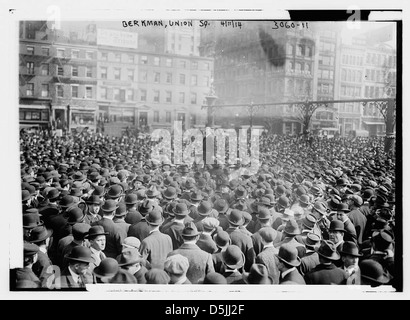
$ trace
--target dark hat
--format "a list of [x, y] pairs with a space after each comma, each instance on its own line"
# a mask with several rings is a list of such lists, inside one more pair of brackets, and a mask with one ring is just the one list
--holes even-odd
[[123, 251], [118, 260], [118, 265], [119, 267], [126, 266], [138, 263], [144, 261], [144, 260], [139, 252], [137, 248], [131, 248], [124, 251]]
[[248, 284], [273, 284], [273, 279], [269, 274], [267, 269], [265, 265], [257, 263], [253, 263], [255, 264], [252, 264], [248, 273], [247, 272], [243, 273], [243, 280]]
[[54, 188], [50, 189], [47, 193], [47, 199], [51, 200], [55, 200], [59, 198], [60, 194], [60, 192], [57, 188]]
[[135, 204], [138, 202], [138, 197], [137, 195], [133, 193], [130, 193], [126, 195], [124, 201], [126, 205], [130, 205]]
[[181, 234], [184, 237], [192, 237], [196, 236], [200, 234], [200, 231], [199, 233], [196, 226], [192, 221], [190, 222], [185, 223], [184, 228]]
[[91, 255], [92, 254], [91, 250], [87, 247], [83, 246], [75, 246], [69, 254], [65, 256], [68, 259], [73, 261], [77, 261], [87, 263], [92, 263], [95, 261], [94, 260]]
[[335, 261], [340, 259], [340, 255], [338, 252], [334, 243], [328, 240], [322, 240], [321, 244], [318, 250], [318, 254], [323, 257], [329, 260]]
[[177, 196], [177, 192], [176, 188], [172, 187], [173, 186], [168, 186], [163, 192], [162, 194], [164, 198], [171, 200], [176, 198]]
[[246, 189], [242, 186], [238, 186], [235, 190], [235, 192], [234, 193], [236, 198], [242, 198], [246, 197], [247, 193]]
[[281, 196], [285, 194], [286, 193], [286, 189], [285, 186], [281, 185], [278, 185], [275, 189], [275, 193], [276, 195]]
[[297, 248], [288, 243], [285, 243], [280, 246], [279, 251], [277, 255], [278, 259], [287, 264], [291, 266], [296, 267], [300, 265], [301, 261], [299, 257], [298, 258], [298, 253]]
[[319, 244], [321, 240], [320, 236], [315, 233], [311, 232], [309, 232], [306, 237], [306, 240], [305, 245], [308, 247], [313, 248], [317, 246]]
[[289, 198], [283, 195], [284, 196], [282, 196], [278, 199], [277, 204], [284, 208], [288, 208], [290, 206], [290, 202]]
[[255, 201], [255, 204], [258, 205], [262, 205], [270, 207], [272, 206], [272, 203], [270, 199], [267, 196], [263, 196], [258, 199], [260, 200]]
[[117, 184], [113, 184], [115, 185], [111, 185], [106, 195], [107, 195], [107, 197], [112, 199], [117, 198], [123, 195], [124, 195], [123, 189], [121, 185]]
[[110, 233], [106, 232], [105, 233], [104, 227], [100, 225], [96, 225], [89, 228], [88, 233], [85, 238], [89, 238], [88, 239], [96, 237], [102, 235], [107, 235]]
[[202, 216], [206, 216], [209, 215], [212, 209], [212, 203], [208, 201], [201, 201], [201, 202], [198, 207], [198, 214]]
[[231, 244], [231, 240], [229, 235], [226, 231], [222, 230], [218, 230], [213, 237], [213, 239], [216, 245], [221, 248], [224, 247], [225, 247]]
[[197, 201], [203, 200], [203, 196], [201, 191], [197, 190], [196, 190], [192, 192], [190, 196], [190, 200]]
[[118, 207], [115, 212], [115, 216], [118, 217], [122, 217], [126, 215], [127, 213], [127, 211], [125, 203], [120, 202], [119, 204], [118, 202]]
[[172, 211], [174, 215], [181, 216], [187, 216], [189, 213], [187, 206], [185, 203], [177, 203]]
[[146, 196], [150, 198], [152, 198], [156, 197], [160, 195], [160, 193], [157, 189], [155, 185], [153, 185], [149, 187], [147, 191], [146, 189]]
[[72, 179], [75, 181], [81, 181], [85, 179], [86, 179], [86, 177], [82, 172], [78, 171], [76, 172], [72, 175]]
[[349, 208], [348, 204], [343, 202], [341, 203], [339, 203], [337, 209], [338, 212], [341, 212], [339, 211], [347, 213], [351, 211]]
[[45, 240], [50, 237], [53, 233], [53, 230], [49, 230], [44, 226], [39, 226], [32, 229], [29, 238], [29, 242], [36, 243], [41, 242]]
[[39, 248], [36, 244], [32, 243], [24, 242], [23, 248], [24, 256], [25, 257], [33, 256], [34, 255], [39, 252]]
[[153, 210], [154, 206], [153, 202], [150, 200], [147, 199], [140, 203], [138, 207], [138, 211], [143, 215], [147, 214], [148, 213]]
[[106, 199], [101, 207], [101, 210], [105, 212], [113, 212], [117, 209], [119, 205], [118, 204], [115, 200], [109, 199]]
[[59, 203], [60, 207], [64, 208], [68, 208], [76, 204], [75, 203], [73, 196], [69, 195], [66, 195], [62, 197]]
[[245, 257], [243, 253], [239, 247], [235, 245], [229, 245], [226, 250], [222, 252], [222, 261], [223, 261], [225, 265], [232, 269], [237, 269], [243, 267], [243, 266], [245, 262]]
[[338, 220], [333, 220], [330, 222], [329, 231], [335, 231], [344, 232], [346, 231], [344, 227], [344, 223], [342, 221]]
[[111, 278], [115, 276], [118, 273], [119, 269], [118, 261], [113, 258], [108, 257], [104, 259], [103, 259], [98, 266], [94, 268], [93, 273], [95, 276], [101, 278], [106, 277]]
[[310, 200], [308, 195], [304, 194], [300, 196], [299, 201], [300, 203], [306, 205], [307, 207], [310, 203]]
[[258, 232], [262, 239], [266, 242], [272, 242], [276, 239], [277, 235], [277, 231], [271, 227], [262, 227]]
[[211, 273], [207, 273], [204, 279], [197, 282], [200, 284], [227, 284], [227, 279], [221, 274], [217, 272], [209, 272]]
[[67, 211], [68, 219], [67, 218], [67, 223], [72, 225], [79, 222], [83, 222], [85, 218], [85, 215], [83, 211], [78, 207], [72, 207], [71, 209]]
[[343, 178], [339, 178], [336, 183], [338, 187], [339, 186], [344, 186], [348, 185], [348, 183], [347, 179]]
[[391, 276], [390, 276], [384, 271], [383, 267], [380, 263], [375, 260], [371, 259], [367, 259], [363, 260], [359, 263], [359, 267], [361, 272], [361, 277], [371, 281], [374, 286], [376, 286], [386, 284], [391, 280]]
[[101, 205], [101, 201], [100, 197], [93, 194], [84, 201], [88, 204], [92, 204]]
[[91, 227], [88, 223], [84, 223], [80, 222], [81, 223], [75, 223], [72, 227], [72, 234], [74, 238], [74, 239], [81, 240], [85, 239]]
[[70, 191], [70, 192], [69, 196], [70, 195], [74, 197], [80, 197], [84, 194], [83, 193], [82, 189], [78, 187], [79, 188], [75, 187], [72, 187]]
[[164, 219], [161, 212], [157, 209], [155, 208], [147, 214], [146, 218], [146, 222], [151, 225], [158, 226], [162, 224], [164, 220]]
[[229, 208], [229, 206], [226, 200], [222, 198], [215, 200], [213, 206], [216, 211], [220, 213], [226, 213]]
[[271, 218], [272, 217], [272, 213], [271, 212], [268, 208], [264, 207], [259, 207], [258, 212], [256, 216], [259, 220], [267, 220]]
[[334, 211], [338, 211], [337, 210], [340, 203], [340, 201], [335, 197], [331, 197], [327, 202], [329, 208]]
[[355, 243], [351, 241], [345, 241], [342, 246], [342, 249], [339, 251], [341, 254], [348, 255], [356, 257], [360, 257], [363, 255], [359, 253], [359, 249]]
[[44, 222], [40, 220], [40, 218], [39, 214], [33, 213], [26, 213], [28, 214], [23, 214], [23, 228], [28, 229], [32, 229], [36, 227], [41, 226], [45, 223]]
[[391, 235], [387, 232], [383, 230], [378, 231], [380, 232], [376, 232], [373, 234], [371, 239], [374, 244], [378, 250], [382, 251], [386, 250], [389, 246], [390, 244], [394, 243], [394, 240]]
[[149, 270], [145, 273], [146, 284], [167, 284], [170, 282], [170, 278], [166, 271], [157, 268], [153, 268]]
[[294, 219], [289, 219], [286, 223], [283, 232], [287, 235], [293, 236], [294, 235], [299, 235], [301, 232], [298, 224], [296, 220]]
[[97, 171], [93, 171], [95, 172], [91, 172], [88, 176], [89, 180], [93, 182], [95, 182], [103, 178], [102, 177]]
[[242, 211], [235, 209], [233, 209], [228, 216], [228, 222], [235, 226], [240, 226], [244, 224], [244, 220], [243, 216]]
[[302, 225], [307, 228], [309, 229], [313, 229], [317, 221], [317, 219], [311, 214], [309, 214], [303, 218], [302, 221]]

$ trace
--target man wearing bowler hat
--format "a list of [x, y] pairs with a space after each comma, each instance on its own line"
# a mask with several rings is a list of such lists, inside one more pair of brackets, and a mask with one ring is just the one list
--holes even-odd
[[119, 267], [125, 270], [134, 275], [134, 276], [139, 284], [145, 284], [146, 280], [145, 275], [148, 271], [144, 264], [144, 260], [139, 252], [137, 248], [130, 248], [123, 251], [121, 255], [117, 259]]
[[242, 211], [237, 209], [233, 209], [230, 213], [228, 217], [228, 221], [230, 225], [228, 229], [226, 230], [230, 236], [232, 244], [238, 246], [241, 250], [245, 256], [245, 265], [244, 267], [245, 271], [249, 271], [250, 267], [254, 263], [255, 257], [255, 253], [253, 247], [252, 237], [244, 233], [238, 228], [243, 225], [245, 220], [244, 219]]
[[96, 283], [102, 284], [106, 283], [110, 283], [115, 284], [115, 283], [122, 284], [136, 284], [137, 280], [131, 273], [124, 269], [119, 267], [119, 262], [115, 259], [109, 257], [102, 260], [100, 264], [93, 270], [93, 274], [96, 279]]
[[225, 231], [221, 229], [217, 229], [213, 237], [213, 239], [218, 249], [217, 250], [213, 255], [212, 253], [212, 258], [214, 266], [215, 271], [217, 272], [221, 272], [223, 263], [222, 260], [222, 252], [226, 250], [227, 248], [231, 243], [231, 241], [228, 233]]
[[342, 269], [346, 272], [347, 276], [346, 283], [348, 285], [360, 285], [360, 281], [361, 277], [359, 265], [358, 266], [359, 259], [363, 255], [359, 253], [359, 249], [357, 245], [353, 242], [349, 241], [345, 241], [340, 252], [341, 257], [343, 262]]
[[68, 261], [68, 266], [64, 269], [63, 269], [59, 278], [61, 288], [85, 288], [85, 285], [95, 283], [94, 279], [89, 269], [89, 265], [94, 261], [91, 255], [91, 251], [89, 248], [82, 246], [76, 246], [66, 258]]
[[360, 208], [363, 204], [363, 199], [358, 195], [352, 195], [349, 200], [350, 202], [350, 209], [351, 211], [347, 213], [347, 217], [353, 224], [354, 225], [357, 236], [357, 241], [358, 245], [361, 245], [363, 241], [363, 236], [365, 228], [367, 223], [367, 219], [365, 215], [360, 210]]
[[102, 260], [106, 258], [106, 256], [103, 251], [106, 245], [106, 235], [108, 235], [108, 232], [105, 232], [103, 227], [99, 225], [91, 227], [88, 232], [86, 236], [89, 242], [89, 248], [91, 249], [92, 255], [94, 262], [90, 264], [90, 271], [94, 271], [92, 270], [99, 265]]
[[194, 223], [193, 222], [189, 222], [185, 224], [185, 225], [183, 230], [181, 234], [184, 242], [179, 248], [171, 252], [168, 256], [176, 254], [180, 254], [188, 259], [189, 263], [189, 267], [187, 271], [187, 277], [192, 284], [197, 284], [199, 279], [204, 278], [207, 273], [215, 271], [211, 254], [208, 253], [199, 248], [196, 244], [199, 238], [200, 233], [198, 231]]
[[139, 205], [138, 210], [142, 216], [141, 220], [140, 221], [135, 223], [130, 226], [128, 231], [127, 236], [133, 236], [137, 238], [141, 241], [146, 238], [149, 234], [149, 227], [147, 223], [146, 222], [146, 217], [155, 207], [154, 203], [152, 200], [146, 199]]
[[345, 231], [344, 238], [345, 241], [352, 241], [357, 243], [357, 236], [355, 227], [352, 222], [348, 217], [348, 215], [347, 215], [350, 211], [348, 204], [343, 202], [338, 205], [338, 209], [336, 215], [333, 220], [339, 220], [343, 222]]
[[92, 195], [86, 199], [85, 202], [86, 206], [84, 206], [84, 210], [83, 211], [85, 215], [85, 223], [91, 224], [98, 221], [102, 219], [102, 216], [98, 213], [100, 213], [101, 205], [101, 200], [99, 196], [95, 195]]
[[304, 256], [306, 251], [305, 245], [299, 242], [295, 239], [297, 235], [301, 234], [297, 221], [293, 219], [289, 219], [287, 222], [283, 231], [282, 240], [274, 245], [276, 246], [274, 247], [278, 248], [284, 244], [287, 243], [296, 248], [298, 252], [298, 255], [300, 258]]
[[184, 242], [181, 234], [184, 228], [186, 221], [184, 220], [188, 217], [189, 213], [186, 203], [176, 203], [172, 213], [175, 216], [171, 223], [169, 223], [168, 227], [162, 229], [164, 233], [170, 236], [172, 241], [173, 250], [178, 249], [182, 244]]
[[123, 229], [121, 229], [118, 225], [114, 223], [113, 219], [115, 215], [115, 212], [119, 205], [115, 200], [109, 199], [103, 203], [101, 209], [102, 215], [102, 219], [91, 224], [91, 226], [99, 225], [103, 227], [106, 233], [107, 231], [109, 235], [106, 235], [106, 245], [104, 253], [107, 257], [115, 258], [121, 253], [122, 249], [122, 242], [127, 236]]
[[279, 275], [280, 273], [278, 267], [278, 260], [276, 256], [278, 252], [278, 248], [274, 248], [274, 241], [277, 235], [277, 231], [270, 227], [264, 227], [257, 232], [260, 237], [261, 243], [263, 246], [259, 254], [256, 256], [255, 263], [262, 264], [266, 266], [269, 275], [272, 279], [274, 284], [279, 284]]
[[305, 245], [306, 249], [305, 255], [301, 258], [301, 263], [298, 268], [299, 272], [303, 276], [308, 272], [320, 264], [319, 257], [318, 253], [317, 253], [320, 243], [321, 239], [317, 234], [313, 233], [308, 233], [306, 237]]
[[327, 240], [323, 240], [318, 250], [320, 264], [310, 271], [305, 274], [304, 277], [306, 284], [312, 284], [325, 285], [334, 284], [336, 285], [345, 284], [347, 277], [345, 271], [341, 269], [336, 267], [333, 262], [339, 260], [340, 260], [340, 255], [337, 250], [335, 246], [332, 242]]
[[226, 278], [228, 284], [245, 284], [243, 277], [244, 270], [243, 270], [245, 263], [245, 257], [243, 253], [238, 246], [234, 245], [229, 245], [225, 251], [222, 254], [223, 269], [221, 274]]
[[278, 268], [280, 272], [279, 284], [285, 284], [288, 282], [301, 285], [306, 285], [305, 281], [303, 277], [299, 272], [297, 268], [301, 262], [300, 258], [298, 257], [298, 253], [297, 249], [293, 246], [289, 244], [285, 243], [280, 247], [277, 255], [278, 263]]
[[23, 268], [16, 268], [16, 282], [24, 280], [28, 280], [35, 284], [37, 287], [41, 287], [41, 282], [32, 269], [33, 265], [36, 263], [38, 255], [39, 249], [37, 245], [33, 243], [25, 242], [23, 246], [23, 254], [24, 258], [23, 263]]
[[262, 285], [269, 285], [274, 284], [274, 282], [272, 278], [271, 278], [265, 265], [256, 263], [251, 266], [251, 267], [249, 272], [244, 272], [243, 275], [243, 279], [245, 283], [246, 284], [256, 285], [254, 284]]
[[149, 235], [141, 241], [140, 252], [143, 258], [149, 262], [153, 268], [164, 269], [164, 262], [168, 254], [173, 250], [171, 237], [170, 236], [159, 231], [159, 226], [163, 223], [164, 219], [160, 211], [156, 209], [154, 209], [147, 215], [145, 220], [149, 230]]

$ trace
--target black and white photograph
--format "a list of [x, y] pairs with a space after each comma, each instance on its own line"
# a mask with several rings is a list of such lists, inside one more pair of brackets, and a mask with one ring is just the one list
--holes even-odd
[[[244, 10], [243, 17], [231, 6], [226, 14], [216, 10], [139, 10], [102, 15], [66, 14], [63, 6], [50, 4], [38, 15], [14, 7], [7, 8], [9, 16], [16, 15], [9, 27], [12, 78], [5, 74], [3, 80], [9, 90], [11, 115], [4, 117], [5, 152], [11, 159], [3, 169], [6, 175], [4, 199], [8, 206], [8, 260], [6, 291], [17, 297], [53, 294], [53, 298], [74, 292], [85, 299], [99, 295], [117, 298], [121, 291], [127, 299], [167, 293], [165, 299], [200, 298], [282, 299], [291, 294], [302, 299], [312, 294], [370, 299], [388, 295], [392, 300], [404, 292], [404, 243], [402, 161], [402, 54], [403, 26], [400, 6], [385, 11], [354, 7], [332, 10], [272, 10], [272, 14]], [[243, 305], [212, 305], [207, 315], [241, 315]], [[194, 317], [206, 310], [184, 309], [170, 304], [163, 315], [189, 312]]]

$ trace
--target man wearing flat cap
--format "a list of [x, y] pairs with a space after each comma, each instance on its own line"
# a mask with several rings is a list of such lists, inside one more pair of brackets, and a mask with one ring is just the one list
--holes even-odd
[[215, 271], [211, 254], [208, 253], [199, 248], [196, 244], [199, 238], [200, 233], [198, 231], [194, 223], [193, 222], [189, 222], [185, 224], [185, 225], [183, 230], [181, 234], [184, 242], [179, 248], [171, 252], [168, 256], [176, 254], [180, 254], [188, 259], [189, 263], [189, 267], [187, 273], [187, 277], [192, 284], [197, 284], [199, 279], [204, 278], [207, 273]]
[[214, 233], [219, 226], [219, 222], [220, 221], [215, 218], [211, 217], [206, 217], [200, 222], [202, 222], [203, 230], [196, 244], [203, 250], [211, 254], [212, 254], [218, 251], [218, 248], [215, 243], [212, 237]]
[[189, 263], [188, 258], [180, 254], [176, 254], [167, 257], [164, 264], [164, 269], [170, 277], [170, 284], [192, 284], [189, 280], [186, 275], [189, 267]]

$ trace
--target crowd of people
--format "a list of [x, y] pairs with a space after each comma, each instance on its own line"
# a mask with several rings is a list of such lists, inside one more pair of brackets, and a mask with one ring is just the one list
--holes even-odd
[[383, 152], [383, 139], [375, 137], [350, 139], [341, 138], [303, 140], [292, 136], [264, 134], [260, 137], [260, 166], [256, 174], [250, 174], [242, 160], [229, 164], [174, 164], [170, 161], [159, 162], [150, 157], [154, 143], [150, 137], [110, 137], [99, 134], [53, 136], [46, 132], [22, 132], [20, 138], [22, 215], [24, 250], [24, 267], [12, 270], [12, 287], [17, 290], [83, 288], [88, 284], [118, 283], [131, 284], [211, 284], [316, 285], [394, 285], [400, 279], [395, 266], [395, 187], [395, 156]]

